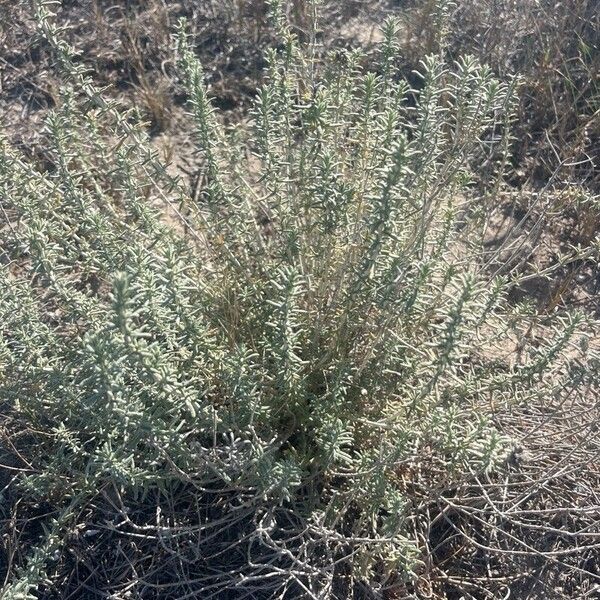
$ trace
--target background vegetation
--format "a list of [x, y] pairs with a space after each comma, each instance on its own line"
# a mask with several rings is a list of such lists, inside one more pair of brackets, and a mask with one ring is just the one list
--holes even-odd
[[595, 2], [363, 1], [94, 2], [0, 2], [0, 249], [0, 363], [3, 598], [593, 598], [600, 590], [598, 442], [598, 271], [599, 23]]

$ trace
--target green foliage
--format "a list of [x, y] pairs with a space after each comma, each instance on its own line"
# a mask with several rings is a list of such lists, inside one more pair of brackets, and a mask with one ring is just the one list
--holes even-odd
[[[395, 71], [395, 23], [385, 23], [379, 66], [365, 72], [359, 53], [340, 51], [319, 60], [312, 47], [303, 48], [280, 18], [282, 45], [269, 53], [265, 84], [258, 93], [249, 129], [229, 131], [221, 125], [182, 25], [177, 36], [181, 75], [188, 89], [205, 184], [195, 203], [159, 159], [135, 113], [121, 110], [94, 87], [44, 10], [40, 9], [41, 31], [51, 43], [64, 79], [60, 102], [45, 126], [52, 166], [42, 171], [3, 139], [0, 143], [0, 187], [6, 214], [0, 293], [2, 392], [20, 426], [36, 439], [26, 450], [31, 469], [18, 483], [26, 503], [45, 499], [65, 515], [67, 506], [90, 507], [100, 489], [141, 502], [158, 489], [175, 506], [183, 486], [191, 486], [233, 548], [247, 548], [238, 587], [260, 579], [271, 593], [328, 597], [336, 575], [356, 566], [349, 579], [382, 586], [391, 577], [409, 580], [419, 569], [422, 548], [414, 530], [416, 484], [434, 495], [471, 475], [503, 467], [512, 443], [492, 426], [491, 406], [567, 387], [572, 373], [563, 369], [566, 348], [576, 332], [577, 319], [568, 318], [552, 337], [511, 365], [492, 356], [531, 324], [528, 315], [511, 310], [506, 301], [509, 281], [491, 280], [481, 265], [480, 231], [487, 208], [467, 182], [486, 159], [502, 162], [513, 91], [470, 56], [449, 65], [430, 55], [423, 60], [418, 94]], [[71, 539], [56, 526], [7, 589], [8, 597], [24, 598], [63, 567], [42, 566]], [[187, 535], [206, 557], [213, 555], [212, 538], [174, 524], [169, 543]], [[222, 590], [233, 581], [199, 564], [194, 581]], [[243, 510], [260, 525], [248, 535], [237, 535]], [[262, 559], [267, 548], [277, 559]]]

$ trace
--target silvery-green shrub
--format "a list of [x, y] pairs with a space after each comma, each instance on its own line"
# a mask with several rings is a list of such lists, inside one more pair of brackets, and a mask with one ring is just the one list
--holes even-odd
[[[474, 474], [502, 468], [512, 443], [493, 426], [492, 408], [569, 386], [578, 374], [565, 367], [564, 353], [577, 329], [578, 317], [557, 319], [553, 336], [533, 346], [525, 335], [534, 317], [506, 303], [510, 280], [490, 277], [482, 253], [482, 232], [490, 202], [473, 183], [480, 168], [491, 174], [505, 160], [513, 90], [469, 56], [449, 65], [436, 56], [424, 57], [415, 90], [397, 72], [396, 24], [386, 22], [377, 62], [367, 69], [360, 52], [339, 50], [323, 56], [314, 37], [304, 46], [280, 17], [280, 45], [268, 52], [266, 73], [247, 126], [225, 127], [211, 101], [211, 93], [182, 26], [177, 35], [179, 70], [189, 96], [190, 122], [199, 155], [199, 193], [193, 195], [160, 159], [135, 111], [123, 107], [95, 85], [54, 26], [46, 3], [37, 6], [41, 33], [51, 45], [63, 81], [59, 103], [46, 120], [46, 169], [0, 137], [0, 191], [4, 213], [0, 291], [2, 399], [27, 437], [27, 468], [15, 484], [25, 503], [50, 502], [54, 515], [45, 538], [17, 568], [5, 598], [30, 598], [56, 572], [53, 560], [73, 542], [72, 525], [104, 493], [141, 505], [158, 490], [166, 506], [184, 493], [209, 506], [214, 525], [190, 526], [182, 512], [180, 522], [148, 522], [133, 532], [147, 551], [166, 546], [174, 550], [165, 564], [187, 589], [210, 594], [256, 591], [256, 597], [343, 597], [359, 581], [378, 588], [391, 578], [410, 579], [420, 569], [422, 548], [415, 525], [422, 502]], [[226, 538], [237, 562], [209, 563]], [[188, 552], [186, 544], [196, 547], [196, 561], [185, 567], [173, 557]], [[145, 574], [132, 566], [130, 591], [143, 588]], [[516, 340], [522, 346], [515, 361], [498, 358]]]

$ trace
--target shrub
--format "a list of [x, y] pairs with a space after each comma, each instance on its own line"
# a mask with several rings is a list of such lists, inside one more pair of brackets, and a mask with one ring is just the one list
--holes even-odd
[[[181, 25], [177, 38], [180, 70], [187, 88], [202, 161], [200, 192], [194, 200], [155, 154], [135, 111], [125, 111], [94, 87], [72, 49], [61, 41], [45, 2], [37, 5], [41, 34], [50, 43], [63, 78], [60, 101], [45, 123], [50, 165], [43, 171], [3, 140], [0, 146], [0, 183], [5, 214], [0, 312], [2, 319], [2, 399], [16, 474], [8, 488], [16, 538], [28, 539], [29, 551], [19, 541], [9, 550], [7, 598], [87, 596], [120, 598], [249, 597], [352, 597], [356, 592], [410, 586], [427, 567], [422, 520], [435, 498], [477, 475], [505, 468], [513, 443], [492, 425], [493, 406], [575, 389], [583, 375], [578, 352], [569, 349], [582, 317], [558, 317], [545, 340], [534, 343], [528, 333], [537, 323], [523, 306], [513, 310], [505, 300], [511, 282], [487, 275], [481, 242], [489, 202], [469, 186], [474, 170], [504, 163], [513, 92], [470, 56], [450, 65], [431, 55], [421, 62], [422, 89], [415, 93], [396, 71], [396, 23], [386, 21], [376, 72], [364, 72], [358, 52], [336, 52], [320, 62], [314, 37], [301, 46], [272, 2], [281, 44], [268, 53], [266, 80], [256, 99], [250, 127], [222, 128]], [[515, 362], [498, 358], [522, 334]]]

